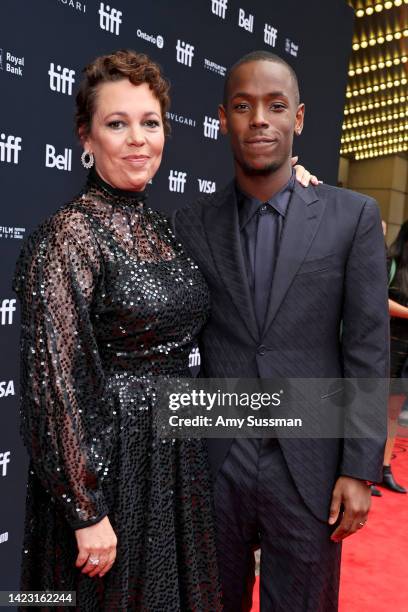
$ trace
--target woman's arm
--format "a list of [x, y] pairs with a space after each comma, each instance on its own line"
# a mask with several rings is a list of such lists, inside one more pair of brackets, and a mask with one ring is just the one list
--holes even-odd
[[390, 316], [404, 318], [408, 318], [408, 307], [406, 307], [393, 300], [389, 299], [388, 302], [389, 308], [389, 312]]

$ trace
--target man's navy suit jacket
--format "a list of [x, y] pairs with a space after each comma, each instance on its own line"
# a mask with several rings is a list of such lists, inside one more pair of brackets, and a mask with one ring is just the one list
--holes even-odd
[[[206, 278], [211, 294], [211, 315], [200, 337], [201, 376], [216, 378], [341, 378], [387, 378], [389, 373], [389, 327], [385, 249], [378, 206], [375, 200], [364, 195], [323, 184], [305, 188], [296, 183], [289, 205], [281, 238], [267, 314], [262, 332], [258, 330], [241, 247], [235, 186], [233, 181], [226, 188], [176, 212], [173, 220], [175, 232], [187, 252], [195, 261]], [[299, 492], [311, 511], [322, 520], [327, 520], [333, 486], [339, 474], [376, 482], [380, 479], [385, 437], [372, 439], [304, 439], [280, 438], [280, 444], [290, 471]], [[208, 439], [210, 465], [215, 476], [228, 452], [232, 440]], [[386, 418], [386, 406], [384, 401], [384, 423]]]

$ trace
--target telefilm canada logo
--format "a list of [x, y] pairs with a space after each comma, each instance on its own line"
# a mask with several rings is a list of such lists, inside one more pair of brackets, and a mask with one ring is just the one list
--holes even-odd
[[4, 398], [10, 396], [15, 396], [15, 391], [14, 382], [15, 381], [12, 380], [8, 381], [0, 381], [0, 398]]
[[72, 91], [75, 80], [75, 70], [66, 67], [62, 67], [59, 64], [55, 66], [54, 62], [51, 62], [48, 74], [50, 78], [49, 81], [49, 86], [52, 91], [68, 95], [72, 95]]
[[182, 171], [175, 170], [171, 170], [168, 178], [169, 182], [169, 191], [177, 193], [184, 193], [185, 187], [187, 180], [187, 173]]
[[16, 299], [3, 299], [0, 303], [0, 325], [13, 325], [13, 315], [16, 311]]
[[156, 46], [161, 50], [164, 46], [164, 38], [161, 34], [155, 35], [149, 34], [145, 32], [144, 32], [139, 28], [136, 33], [138, 37], [139, 38], [143, 39], [145, 41], [155, 45]]
[[123, 13], [115, 8], [108, 5], [101, 1], [100, 6], [98, 13], [100, 18], [99, 21], [99, 25], [102, 30], [109, 32], [116, 35], [119, 35], [120, 27], [122, 23], [122, 17]]
[[177, 62], [192, 68], [192, 62], [194, 55], [195, 48], [192, 44], [182, 41], [178, 38], [176, 48], [176, 58]]
[[7, 135], [4, 133], [0, 133], [0, 162], [19, 164], [19, 154], [22, 149], [22, 138], [18, 136], [11, 135]]
[[75, 10], [82, 13], [86, 13], [86, 3], [75, 0], [57, 0], [58, 4], [60, 4]]
[[11, 239], [20, 240], [24, 238], [24, 234], [26, 230], [25, 228], [9, 226], [0, 226], [0, 239]]
[[10, 462], [10, 451], [5, 451], [7, 452], [0, 452], [0, 476], [4, 477], [7, 476], [7, 466]]
[[204, 61], [204, 68], [219, 75], [219, 76], [224, 77], [226, 76], [227, 69], [226, 67], [215, 62], [209, 59], [205, 58]]
[[215, 15], [225, 20], [227, 8], [228, 8], [228, 0], [210, 0], [211, 4], [211, 12]]
[[46, 144], [45, 167], [50, 168], [54, 168], [59, 170], [68, 171], [72, 171], [72, 149], [66, 147], [63, 154], [57, 154], [56, 149], [52, 144]]
[[25, 64], [25, 60], [24, 56], [18, 56], [13, 54], [9, 51], [0, 48], [0, 69], [15, 76], [23, 77], [23, 71]]

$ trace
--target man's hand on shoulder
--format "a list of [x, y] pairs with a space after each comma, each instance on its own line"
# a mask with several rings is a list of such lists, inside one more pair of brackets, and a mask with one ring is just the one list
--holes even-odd
[[340, 523], [331, 536], [332, 541], [338, 542], [351, 535], [363, 527], [367, 521], [369, 511], [371, 504], [371, 493], [370, 488], [367, 483], [361, 480], [346, 476], [340, 476], [337, 480], [333, 492], [328, 523], [333, 526], [338, 519], [342, 505], [343, 507], [343, 513]]

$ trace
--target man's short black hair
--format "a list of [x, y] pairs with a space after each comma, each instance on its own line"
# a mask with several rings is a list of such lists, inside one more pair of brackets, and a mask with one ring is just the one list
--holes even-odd
[[225, 79], [224, 86], [223, 101], [224, 107], [227, 104], [228, 90], [231, 77], [237, 68], [243, 64], [256, 61], [268, 61], [280, 64], [287, 68], [294, 83], [296, 104], [299, 105], [300, 97], [298, 79], [294, 70], [286, 61], [276, 54], [263, 50], [258, 50], [249, 53], [243, 56], [228, 69]]

